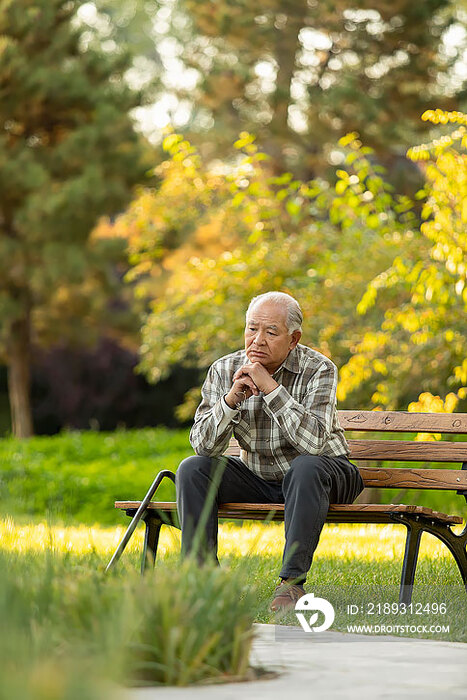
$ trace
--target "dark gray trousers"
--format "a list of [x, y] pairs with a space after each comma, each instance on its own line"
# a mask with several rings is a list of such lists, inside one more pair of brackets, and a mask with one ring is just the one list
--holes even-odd
[[177, 506], [182, 532], [182, 555], [195, 553], [200, 563], [210, 557], [217, 561], [218, 505], [227, 502], [284, 503], [285, 545], [280, 576], [285, 579], [305, 576], [309, 570], [330, 503], [352, 503], [363, 488], [363, 482], [358, 470], [345, 456], [333, 457], [310, 455], [301, 455], [293, 460], [288, 471], [281, 482], [262, 479], [245, 466], [240, 459], [233, 457], [216, 457], [192, 456], [182, 461], [176, 473]]

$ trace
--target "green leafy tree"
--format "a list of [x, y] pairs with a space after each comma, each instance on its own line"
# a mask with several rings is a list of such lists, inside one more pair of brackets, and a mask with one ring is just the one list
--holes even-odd
[[[329, 355], [341, 366], [340, 401], [354, 406], [451, 410], [466, 396], [467, 372], [465, 343], [467, 216], [466, 115], [437, 110], [425, 113], [424, 121], [458, 125], [429, 144], [410, 149], [409, 155], [419, 166], [426, 181], [417, 206], [409, 198], [394, 194], [371, 149], [362, 145], [356, 134], [348, 134], [335, 146], [343, 162], [334, 186], [322, 179], [304, 183], [288, 174], [270, 175], [267, 158], [246, 132], [235, 144], [242, 157], [231, 168], [208, 165], [182, 136], [170, 135], [165, 144], [170, 157], [157, 170], [162, 183], [159, 191], [143, 191], [114, 226], [129, 242], [131, 268], [129, 277], [139, 297], [151, 303], [142, 328], [141, 369], [153, 382], [166, 375], [173, 362], [203, 369], [219, 356], [241, 345], [244, 309], [252, 295], [276, 288], [295, 294], [301, 301], [306, 317], [304, 341]], [[189, 396], [181, 415], [186, 418], [197, 403], [196, 389]]]
[[[140, 369], [154, 382], [163, 378], [174, 364], [204, 369], [216, 358], [241, 345], [244, 322], [243, 313], [252, 296], [271, 289], [281, 289], [297, 295], [305, 311], [306, 320], [304, 341], [331, 355], [340, 365], [346, 361], [363, 334], [381, 321], [384, 309], [376, 308], [365, 317], [356, 315], [355, 308], [371, 279], [389, 265], [399, 249], [402, 233], [414, 218], [409, 200], [395, 196], [382, 177], [381, 168], [372, 164], [372, 149], [364, 149], [354, 133], [339, 143], [346, 168], [338, 171], [335, 188], [323, 180], [304, 182], [293, 178], [291, 174], [270, 175], [267, 156], [259, 150], [251, 136], [245, 132], [235, 144], [239, 157], [235, 166], [221, 168], [206, 164], [189, 143], [173, 133], [164, 143], [170, 157], [156, 169], [162, 183], [157, 191], [144, 190], [114, 225], [114, 234], [128, 238], [131, 268], [128, 277], [139, 299], [149, 301], [150, 309], [143, 323]], [[185, 419], [196, 401], [196, 393], [190, 395], [182, 415]]]
[[396, 168], [399, 183], [405, 172], [400, 161], [407, 145], [413, 142], [419, 129], [419, 115], [433, 103], [451, 110], [465, 97], [465, 82], [450, 69], [463, 54], [465, 43], [444, 45], [442, 37], [452, 24], [465, 25], [465, 14], [448, 0], [431, 0], [427, 2], [372, 0], [349, 5], [345, 0], [267, 0], [257, 5], [246, 0], [207, 3], [203, 0], [178, 0], [172, 31], [179, 43], [175, 55], [198, 74], [195, 91], [180, 90], [179, 97], [193, 103], [191, 119], [184, 134], [210, 157], [227, 152], [241, 125], [245, 130], [257, 134], [259, 145], [270, 155], [277, 174], [289, 169], [304, 178], [325, 174], [330, 162], [336, 165], [335, 142], [346, 133], [358, 131], [387, 165]]
[[[409, 149], [408, 156], [421, 165], [427, 182], [419, 195], [423, 203], [421, 227], [413, 232], [419, 240], [418, 253], [416, 257], [403, 247], [390, 266], [373, 279], [357, 308], [362, 316], [377, 304], [386, 303], [387, 307], [381, 324], [366, 334], [355, 349], [355, 353], [341, 372], [341, 399], [369, 380], [378, 388], [372, 398], [373, 403], [391, 408], [406, 406], [415, 391], [424, 394], [424, 406], [432, 409], [431, 395], [446, 395], [447, 389], [451, 387], [449, 406], [452, 410], [458, 400], [467, 398], [467, 339], [466, 335], [467, 281], [467, 115], [459, 112], [448, 113], [438, 109], [427, 111], [422, 118], [437, 125], [456, 124], [456, 128], [441, 134], [432, 142]], [[397, 305], [387, 300], [396, 297]]]
[[143, 180], [146, 171], [145, 148], [134, 130], [129, 111], [141, 103], [141, 94], [130, 89], [123, 79], [131, 58], [113, 45], [102, 48], [99, 38], [80, 24], [77, 13], [84, 3], [77, 0], [0, 0], [0, 116], [2, 127], [0, 135], [0, 330], [1, 350], [8, 367], [9, 391], [13, 431], [18, 436], [28, 436], [33, 432], [29, 394], [31, 351], [33, 344], [56, 342], [71, 333], [84, 337], [106, 308], [110, 314], [105, 290], [110, 282], [109, 262], [115, 261], [121, 252], [121, 242], [91, 239], [89, 235], [98, 217], [120, 211], [128, 201], [134, 184]]

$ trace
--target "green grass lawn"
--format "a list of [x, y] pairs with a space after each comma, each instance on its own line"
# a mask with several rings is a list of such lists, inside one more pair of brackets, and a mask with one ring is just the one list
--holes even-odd
[[[103, 571], [124, 531], [124, 527], [67, 526], [50, 522], [19, 522], [10, 517], [0, 520], [0, 688], [0, 700], [18, 697], [28, 700], [95, 700], [113, 697], [117, 685], [176, 684], [255, 677], [248, 664], [253, 622], [298, 625], [293, 612], [279, 620], [268, 610], [279, 572], [283, 539], [282, 524], [247, 523], [242, 525], [221, 522], [219, 542], [220, 567], [181, 566], [179, 559], [179, 531], [166, 527], [162, 529], [159, 559], [155, 569], [142, 578], [138, 573], [143, 534], [139, 528], [117, 567], [107, 576]], [[347, 624], [393, 624], [396, 616], [381, 613], [348, 617], [347, 605], [396, 601], [403, 546], [403, 530], [394, 526], [326, 525], [306, 585], [306, 590], [331, 601], [337, 613], [332, 629], [347, 632]], [[450, 633], [424, 634], [407, 632], [402, 635], [467, 642], [467, 600], [454, 564], [441, 544], [427, 537], [421, 547], [414, 602], [446, 602], [449, 608], [441, 621], [450, 625]], [[398, 624], [439, 623], [439, 616], [424, 614], [423, 618], [412, 615], [399, 616]]]
[[[103, 572], [130, 519], [113, 508], [114, 499], [141, 498], [160, 469], [173, 469], [191, 452], [187, 432], [158, 429], [105, 434], [71, 433], [19, 442], [13, 439], [0, 440], [2, 507], [0, 520], [0, 699], [18, 697], [30, 700], [92, 700], [113, 695], [113, 683], [185, 683], [245, 676], [252, 622], [298, 625], [294, 613], [279, 619], [268, 610], [280, 568], [284, 540], [282, 523], [221, 523], [219, 541], [220, 569], [183, 568], [179, 563], [180, 532], [166, 526], [162, 530], [157, 567], [142, 580], [138, 573], [144, 531], [139, 527], [116, 569], [107, 577]], [[415, 603], [448, 603], [447, 612], [441, 616], [430, 610], [422, 615], [360, 610], [364, 605], [396, 602], [404, 545], [405, 528], [394, 525], [325, 525], [305, 590], [332, 601], [337, 614], [332, 629], [346, 631], [348, 623], [449, 623], [450, 631], [435, 634], [414, 632], [414, 636], [467, 642], [466, 598], [455, 562], [441, 543], [426, 534], [422, 541], [414, 595]], [[175, 492], [169, 481], [158, 493], [159, 500], [173, 500]], [[347, 605], [358, 605], [359, 613], [350, 618]]]
[[[389, 602], [397, 599], [405, 539], [405, 528], [395, 525], [325, 525], [306, 584], [306, 590], [316, 595], [333, 596], [350, 604], [362, 596], [372, 597], [373, 602]], [[50, 553], [65, 560], [71, 569], [75, 566], [85, 575], [87, 570], [90, 576], [103, 571], [124, 532], [125, 527], [69, 526], [41, 523], [21, 524], [8, 517], [0, 523], [0, 551], [15, 556], [18, 562], [47, 557]], [[279, 523], [268, 524], [249, 522], [240, 525], [230, 522], [220, 524], [219, 543], [219, 556], [223, 570], [238, 572], [247, 587], [255, 590], [254, 618], [258, 622], [289, 624], [298, 624], [293, 615], [279, 621], [270, 611], [269, 606], [279, 573], [284, 542], [283, 525]], [[447, 594], [458, 591], [461, 585], [460, 575], [451, 556], [443, 544], [426, 534], [421, 543], [414, 596], [416, 600], [439, 593]], [[162, 527], [155, 577], [168, 565], [178, 561], [180, 546], [180, 532], [172, 527]], [[143, 527], [139, 527], [115, 569], [115, 576], [124, 578], [129, 572], [132, 576], [139, 568], [143, 542]], [[467, 620], [454, 616], [452, 633], [437, 636], [446, 639], [467, 640]], [[345, 630], [347, 624], [355, 619], [337, 621], [333, 628]], [[460, 602], [464, 610], [467, 597]]]
[[[188, 440], [188, 431], [157, 428], [109, 433], [85, 432], [71, 432], [53, 436], [41, 436], [22, 441], [12, 438], [0, 439], [0, 487], [8, 503], [3, 510], [19, 516], [38, 516], [42, 518], [47, 514], [55, 519], [60, 518], [67, 522], [117, 524], [122, 522], [122, 515], [113, 508], [114, 500], [142, 499], [159, 470], [168, 469], [175, 471], [182, 459], [193, 453]], [[158, 500], [174, 500], [175, 494], [174, 487], [169, 480], [164, 480], [158, 492]]]
[[[54, 436], [41, 436], [22, 441], [12, 438], [0, 439], [0, 489], [2, 496], [3, 511], [18, 516], [50, 516], [70, 524], [78, 522], [89, 524], [117, 525], [122, 522], [122, 515], [113, 508], [114, 500], [142, 499], [158, 471], [165, 469], [176, 470], [181, 460], [193, 452], [188, 440], [188, 430], [174, 430], [156, 428], [108, 433], [86, 432], [67, 432]], [[425, 505], [448, 513], [465, 515], [466, 508], [465, 499], [452, 492], [426, 492], [382, 490], [379, 495], [383, 502], [401, 502]], [[157, 500], [175, 500], [174, 485], [166, 478], [157, 493]], [[417, 466], [413, 463], [404, 466]]]

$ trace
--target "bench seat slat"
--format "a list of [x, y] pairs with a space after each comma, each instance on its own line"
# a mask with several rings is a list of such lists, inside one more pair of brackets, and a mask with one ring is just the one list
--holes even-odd
[[[435, 511], [428, 507], [402, 504], [357, 504], [335, 504], [329, 506], [328, 522], [392, 522], [389, 516], [390, 513], [407, 513], [419, 515], [427, 518], [451, 524], [461, 524], [464, 520], [459, 516], [452, 516]], [[276, 517], [272, 519], [283, 520], [284, 504], [225, 503], [219, 506], [219, 517], [226, 517], [264, 520], [267, 513], [275, 511]], [[176, 502], [150, 502], [147, 509], [168, 513], [176, 512]], [[117, 501], [114, 506], [119, 509], [130, 510], [136, 510], [140, 505], [141, 501]]]
[[467, 413], [461, 413], [449, 414], [417, 413], [405, 411], [364, 411], [338, 410], [338, 416], [341, 427], [347, 430], [406, 432], [448, 433], [467, 434]]

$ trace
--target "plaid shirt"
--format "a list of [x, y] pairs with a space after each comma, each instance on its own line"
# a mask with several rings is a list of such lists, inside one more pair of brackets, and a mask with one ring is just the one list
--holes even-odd
[[328, 456], [348, 455], [350, 451], [338, 421], [336, 406], [337, 369], [333, 362], [319, 352], [299, 344], [289, 354], [281, 366], [272, 376], [280, 386], [267, 395], [252, 396], [243, 402], [240, 409], [231, 409], [226, 403], [224, 398], [232, 386], [232, 379], [235, 372], [248, 361], [244, 349], [218, 359], [210, 368], [202, 388], [202, 400], [196, 412], [193, 426], [190, 435], [190, 441], [197, 455], [216, 456], [223, 454], [227, 448], [232, 432], [240, 445], [242, 461], [257, 475], [268, 481], [281, 481], [288, 470], [293, 459], [302, 454], [320, 454]]

